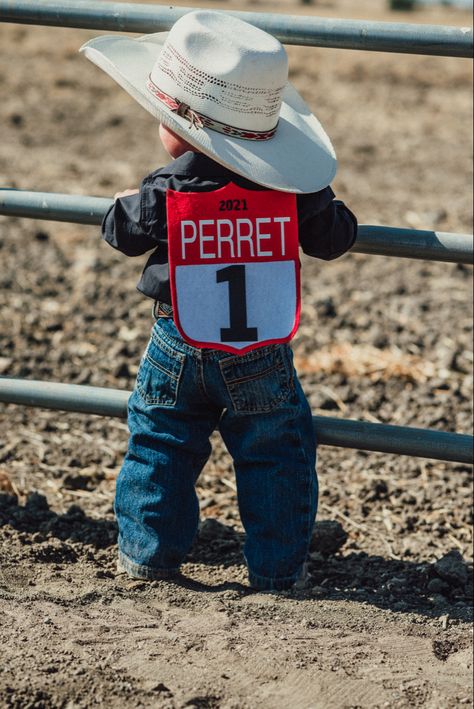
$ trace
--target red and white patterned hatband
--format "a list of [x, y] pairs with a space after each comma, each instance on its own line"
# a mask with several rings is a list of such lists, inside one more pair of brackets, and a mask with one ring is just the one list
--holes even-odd
[[267, 131], [250, 131], [245, 129], [241, 129], [218, 121], [198, 112], [193, 110], [190, 106], [170, 96], [160, 89], [149, 76], [146, 86], [153, 95], [156, 98], [173, 112], [188, 119], [190, 123], [190, 128], [194, 126], [198, 129], [203, 127], [208, 128], [229, 136], [249, 140], [261, 141], [271, 139], [274, 135], [278, 126], [278, 121], [275, 127]]

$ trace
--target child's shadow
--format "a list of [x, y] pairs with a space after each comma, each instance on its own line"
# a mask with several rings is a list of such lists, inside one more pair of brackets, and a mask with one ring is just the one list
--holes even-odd
[[[360, 552], [354, 552], [344, 556], [337, 552], [347, 536], [338, 523], [327, 521], [316, 523], [316, 531], [324, 531], [324, 544], [311, 555], [309, 566], [310, 575], [306, 587], [285, 593], [289, 598], [359, 602], [402, 613], [417, 613], [432, 617], [448, 616], [453, 619], [468, 621], [472, 615], [472, 566], [468, 565], [456, 549], [434, 563], [389, 559]], [[76, 504], [64, 514], [58, 514], [50, 510], [45, 497], [34, 492], [28, 498], [25, 505], [19, 505], [15, 496], [0, 494], [0, 526], [8, 525], [21, 532], [29, 534], [39, 533], [44, 542], [27, 546], [34, 558], [44, 561], [73, 562], [77, 554], [67, 542], [74, 541], [100, 549], [106, 549], [116, 545], [117, 531], [115, 521], [106, 519], [92, 519]], [[199, 532], [186, 562], [226, 568], [244, 565], [243, 547], [245, 536], [231, 527], [209, 517], [201, 523]], [[216, 593], [233, 589], [243, 595], [254, 592], [245, 584], [227, 582], [213, 585], [201, 583], [182, 575], [176, 578], [173, 583], [196, 591]], [[66, 542], [61, 548], [47, 542], [52, 537]]]
[[[330, 546], [325, 539], [326, 553], [315, 552], [311, 555], [309, 565], [309, 578], [305, 587], [286, 593], [289, 597], [325, 600], [354, 601], [397, 612], [422, 614], [431, 617], [441, 617], [447, 615], [451, 618], [468, 621], [472, 618], [472, 565], [467, 564], [457, 550], [450, 552], [441, 559], [433, 563], [391, 559], [369, 555], [364, 552], [354, 552], [344, 556], [326, 551]], [[226, 567], [245, 564], [242, 552], [245, 535], [211, 518], [203, 521], [187, 562]], [[177, 582], [195, 590], [219, 591], [237, 587], [241, 590], [247, 588], [238, 584], [221, 584], [217, 587], [191, 581], [183, 577]]]
[[246, 563], [245, 562], [242, 551], [245, 539], [245, 534], [237, 531], [232, 527], [224, 524], [213, 518], [206, 518], [200, 524], [198, 532], [194, 541], [193, 546], [186, 560], [191, 563], [195, 563], [207, 565], [218, 565], [225, 568]]

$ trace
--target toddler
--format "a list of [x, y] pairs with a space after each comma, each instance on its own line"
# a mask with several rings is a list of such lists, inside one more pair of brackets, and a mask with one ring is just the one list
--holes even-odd
[[355, 218], [329, 187], [336, 170], [335, 155], [327, 134], [288, 80], [287, 56], [281, 44], [272, 36], [240, 20], [219, 12], [198, 11], [185, 14], [169, 31], [137, 38], [102, 36], [84, 45], [83, 51], [160, 121], [160, 139], [173, 161], [144, 178], [139, 189], [120, 192], [102, 222], [103, 239], [130, 257], [151, 251], [137, 288], [155, 301], [155, 321], [129, 403], [129, 446], [117, 483], [115, 508], [119, 529], [119, 566], [133, 578], [160, 579], [176, 574], [195, 537], [200, 515], [195, 483], [210, 454], [209, 436], [217, 427], [234, 461], [240, 514], [246, 533], [244, 552], [251, 586], [263, 590], [286, 590], [302, 577], [317, 507], [316, 444], [311, 412], [293, 366], [289, 341], [298, 327], [300, 300], [298, 247], [315, 258], [334, 259], [353, 245], [358, 227]]

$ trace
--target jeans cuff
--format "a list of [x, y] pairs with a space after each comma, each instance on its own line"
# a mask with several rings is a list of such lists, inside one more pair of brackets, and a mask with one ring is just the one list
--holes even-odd
[[159, 580], [173, 577], [179, 572], [178, 568], [165, 569], [157, 568], [135, 563], [128, 558], [124, 553], [119, 550], [118, 557], [117, 570], [126, 572], [130, 577], [139, 579], [152, 580]]
[[301, 581], [306, 575], [306, 565], [302, 565], [304, 566], [294, 574], [286, 577], [278, 577], [274, 578], [261, 576], [256, 574], [249, 569], [248, 572], [249, 584], [255, 589], [265, 591], [279, 591], [291, 589], [295, 583]]

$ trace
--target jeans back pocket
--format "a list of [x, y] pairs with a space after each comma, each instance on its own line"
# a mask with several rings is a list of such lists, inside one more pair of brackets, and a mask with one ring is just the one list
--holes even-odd
[[184, 365], [185, 355], [173, 349], [153, 334], [141, 361], [137, 377], [137, 389], [145, 404], [169, 407], [175, 406], [177, 399], [179, 385]]
[[247, 354], [223, 359], [220, 364], [222, 374], [234, 411], [248, 414], [269, 412], [279, 406], [283, 401], [287, 400], [294, 388], [293, 375], [293, 369], [290, 352], [288, 346], [282, 345], [276, 345], [254, 350]]

